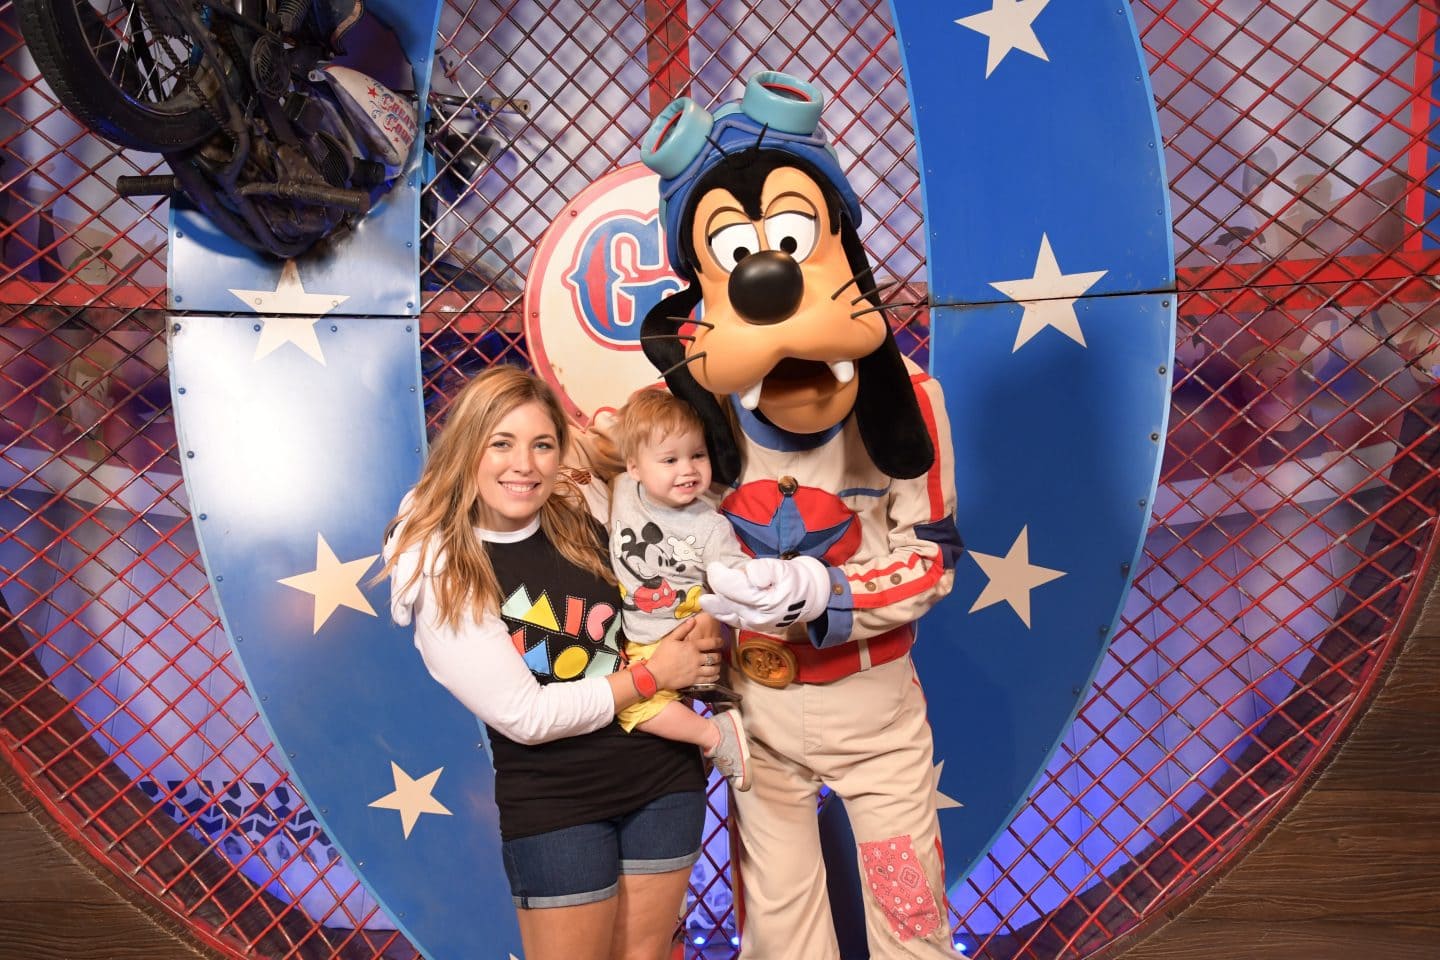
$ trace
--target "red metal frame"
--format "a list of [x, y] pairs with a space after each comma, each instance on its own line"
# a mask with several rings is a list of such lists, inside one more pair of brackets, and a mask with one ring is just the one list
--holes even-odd
[[[1178, 492], [1152, 524], [1170, 540], [1149, 545], [1110, 662], [1028, 807], [958, 897], [957, 930], [984, 921], [976, 947], [989, 957], [1087, 956], [1183, 902], [1278, 817], [1358, 716], [1414, 613], [1421, 575], [1435, 559], [1439, 400], [1414, 366], [1434, 362], [1439, 257], [1423, 207], [1437, 107], [1432, 98], [1440, 10], [1425, 0], [1380, 23], [1360, 0], [1303, 4], [1282, 45], [1266, 32], [1267, 5], [1215, 0], [1146, 0], [1133, 4], [1155, 77], [1177, 216], [1179, 313], [1186, 328], [1162, 487]], [[118, 268], [137, 228], [163, 237], [163, 206], [115, 200], [87, 207], [82, 192], [115, 157], [43, 105], [43, 88], [20, 68], [19, 44], [0, 3], [0, 152], [42, 160], [0, 169], [0, 467], [10, 479], [0, 509], [29, 511], [0, 541], [45, 546], [0, 572], [12, 609], [0, 618], [0, 752], [66, 834], [138, 892], [185, 920], [202, 943], [228, 957], [413, 956], [398, 933], [364, 929], [377, 909], [351, 910], [359, 886], [347, 872], [320, 863], [326, 848], [298, 801], [275, 814], [287, 785], [228, 654], [206, 645], [216, 626], [189, 534], [155, 348], [164, 327], [163, 245]], [[705, 103], [731, 94], [733, 78], [761, 65], [816, 75], [845, 119], [831, 131], [877, 186], [866, 199], [876, 264], [900, 263], [893, 300], [924, 300], [924, 248], [908, 117], [890, 105], [901, 83], [898, 51], [879, 0], [859, 9], [760, 3], [690, 7], [675, 0], [640, 0], [605, 12], [604, 43], [629, 47], [561, 70], [510, 64], [502, 88], [492, 48], [514, 27], [520, 4], [454, 6], [463, 23], [440, 39], [458, 83], [480, 96], [620, 88], [620, 59], [644, 63], [648, 81], [594, 137], [555, 164], [493, 173], [526, 208], [443, 197], [423, 235], [431, 250], [421, 327], [432, 422], [443, 418], [447, 393], [476, 367], [525, 352], [514, 274], [523, 274], [543, 216], [572, 182], [553, 171], [633, 159], [636, 122], [685, 92]], [[1367, 214], [1342, 221], [1345, 236], [1326, 245], [1318, 231], [1330, 213], [1284, 162], [1266, 170], [1244, 132], [1257, 110], [1277, 118], [1268, 136], [1298, 158], [1312, 158], [1330, 141], [1320, 91], [1357, 66], [1375, 75], [1351, 90], [1369, 132], [1343, 150], [1374, 169], [1357, 178], [1324, 169]], [[728, 955], [735, 910], [705, 900], [729, 883], [726, 835], [706, 836], [708, 879], [696, 895], [696, 927], [712, 937], [705, 957]], [[1340, 503], [1372, 504], [1358, 520], [1327, 507], [1299, 517], [1277, 470], [1292, 469]], [[1305, 537], [1336, 544], [1343, 562], [1296, 593], [1292, 565]], [[510, 122], [509, 141], [580, 123], [563, 95]], [[168, 513], [115, 520], [133, 475], [164, 476], [154, 492]], [[1326, 11], [1371, 35], [1350, 50], [1304, 17]], [[438, 260], [495, 275], [473, 290], [433, 269]], [[1279, 422], [1262, 379], [1279, 364], [1287, 382]], [[227, 784], [247, 784], [239, 818], [214, 807]], [[1394, 449], [1343, 479], [1327, 463], [1357, 463], [1382, 440]], [[928, 349], [925, 308], [903, 315], [918, 352]], [[99, 391], [110, 408], [88, 432], [74, 422]], [[68, 264], [80, 230], [93, 228], [105, 239]], [[1400, 41], [1409, 55], [1398, 67], [1369, 62]], [[1211, 239], [1238, 218], [1245, 228], [1222, 245]], [[1404, 130], [1404, 149], [1380, 155], [1392, 131]], [[1407, 95], [1390, 109], [1371, 107], [1399, 86]], [[1398, 169], [1409, 182], [1392, 198], [1387, 177]], [[71, 226], [54, 211], [62, 202], [81, 213]], [[1131, 850], [1122, 867], [1095, 851]], [[1232, 514], [1226, 528], [1188, 518]], [[482, 226], [517, 239], [507, 252]], [[1319, 373], [1330, 356], [1344, 356], [1343, 370]], [[1376, 242], [1400, 218], [1400, 241]], [[102, 283], [80, 279], [89, 267], [104, 268]], [[301, 899], [333, 904], [310, 916]], [[1293, 636], [1314, 619], [1324, 630]]]

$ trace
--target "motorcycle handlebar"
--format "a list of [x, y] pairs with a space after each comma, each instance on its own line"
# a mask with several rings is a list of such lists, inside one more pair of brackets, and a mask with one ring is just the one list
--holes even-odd
[[181, 191], [176, 177], [172, 175], [130, 176], [126, 175], [117, 177], [116, 190], [121, 197], [169, 196]]
[[353, 213], [364, 214], [371, 208], [371, 198], [368, 192], [319, 184], [296, 182], [254, 183], [241, 186], [238, 192], [245, 196], [268, 195], [321, 206], [336, 207]]

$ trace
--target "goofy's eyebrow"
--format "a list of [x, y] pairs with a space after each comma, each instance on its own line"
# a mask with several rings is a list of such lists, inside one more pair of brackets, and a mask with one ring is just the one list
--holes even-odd
[[818, 215], [815, 205], [810, 198], [799, 192], [794, 190], [784, 192], [774, 197], [766, 207], [767, 215], [784, 201], [796, 201], [810, 211], [812, 215]]
[[722, 214], [733, 214], [737, 215], [742, 219], [748, 222], [749, 218], [741, 207], [725, 206], [717, 209], [710, 214], [706, 221], [704, 234], [708, 241], [716, 231], [711, 227]]

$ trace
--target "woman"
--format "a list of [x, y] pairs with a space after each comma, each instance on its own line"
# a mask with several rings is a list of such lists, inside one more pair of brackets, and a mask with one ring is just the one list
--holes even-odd
[[399, 624], [414, 622], [417, 645], [431, 674], [486, 724], [490, 734], [505, 863], [527, 960], [658, 960], [667, 953], [692, 866], [699, 854], [705, 807], [700, 754], [692, 745], [621, 732], [615, 712], [656, 692], [719, 679], [718, 627], [686, 621], [664, 639], [648, 662], [621, 670], [620, 596], [608, 563], [603, 529], [589, 514], [577, 486], [561, 476], [562, 455], [570, 441], [568, 421], [548, 384], [505, 365], [480, 374], [459, 394], [416, 486], [407, 496], [387, 536], [385, 573], [392, 579], [392, 615]]

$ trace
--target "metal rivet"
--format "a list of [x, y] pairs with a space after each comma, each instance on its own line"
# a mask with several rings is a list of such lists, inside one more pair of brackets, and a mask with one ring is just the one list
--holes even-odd
[[217, 583], [222, 582], [223, 582], [223, 575], [216, 575], [215, 579]]
[[292, 759], [296, 757], [296, 753], [293, 751], [289, 751], [288, 756]]
[[266, 694], [261, 696], [262, 703], [263, 702], [268, 702], [268, 694]]
[[418, 455], [421, 451], [421, 448], [417, 446], [417, 447], [414, 448], [414, 452]]
[[173, 332], [177, 333], [181, 331], [181, 324], [177, 323], [173, 325], [172, 330]]
[[413, 309], [414, 305], [413, 301], [407, 301], [406, 304], [407, 309]]
[[1162, 300], [1162, 307], [1167, 307], [1171, 304], [1167, 298], [1166, 300]]
[[1130, 570], [1130, 563], [1126, 562], [1121, 564], [1121, 573], [1128, 573]]
[[413, 241], [407, 241], [406, 244], [406, 249], [413, 248]]
[[405, 332], [412, 332], [413, 328], [410, 324], [405, 327]]
[[183, 302], [183, 295], [176, 294], [173, 300], [177, 303]]
[[1099, 629], [1099, 634], [1104, 635], [1108, 633], [1109, 627], [1107, 626], [1101, 626]]
[[193, 450], [186, 450], [186, 457], [188, 458], [193, 459], [195, 455]]
[[1162, 375], [1167, 372], [1167, 366], [1161, 365], [1158, 369], [1158, 373]]
[[1082, 691], [1080, 687], [1075, 686], [1071, 688], [1072, 695], [1080, 695]]
[[177, 239], [183, 239], [185, 234], [181, 231], [177, 230], [175, 234]]
[[1138, 500], [1138, 506], [1144, 508], [1147, 504], [1147, 499], [1142, 498]]
[[338, 332], [338, 326], [333, 324], [330, 327], [331, 332]]
[[243, 637], [241, 636], [236, 636], [235, 638], [235, 642], [238, 643], [242, 643], [243, 641]]
[[1150, 433], [1150, 441], [1157, 441], [1159, 438], [1159, 434], [1154, 432]]
[[324, 807], [320, 808], [320, 810], [321, 814], [328, 814], [328, 808]]
[[256, 332], [260, 332], [262, 328], [262, 324], [257, 323], [253, 325], [253, 330]]
[[411, 386], [408, 390], [412, 393], [416, 392], [416, 388], [415, 386]]
[[182, 395], [186, 394], [187, 390], [183, 387], [179, 387], [181, 388], [178, 388], [178, 392], [181, 396]]
[[203, 521], [207, 520], [208, 516], [207, 514], [203, 513], [199, 514], [199, 518], [202, 522]]
[[362, 869], [365, 864], [365, 861], [361, 860], [360, 860], [356, 862], [357, 867], [361, 867]]

